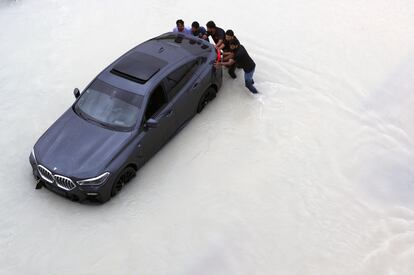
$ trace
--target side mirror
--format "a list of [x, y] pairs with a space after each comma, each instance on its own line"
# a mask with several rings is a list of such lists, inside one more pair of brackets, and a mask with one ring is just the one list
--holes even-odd
[[80, 96], [80, 92], [78, 88], [75, 88], [73, 92], [73, 93], [76, 99], [77, 98]]
[[156, 128], [158, 125], [158, 120], [151, 118], [150, 119], [149, 118], [145, 124], [145, 127], [148, 129], [152, 128]]

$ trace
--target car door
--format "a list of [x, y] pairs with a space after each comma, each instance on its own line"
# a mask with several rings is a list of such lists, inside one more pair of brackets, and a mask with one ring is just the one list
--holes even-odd
[[163, 87], [160, 84], [151, 94], [146, 106], [145, 109], [144, 117], [141, 124], [141, 131], [139, 135], [139, 140], [137, 153], [141, 163], [144, 162], [151, 158], [163, 145], [168, 140], [168, 136], [174, 124], [173, 118], [168, 108], [168, 100]]
[[197, 73], [199, 66], [199, 60], [194, 60], [181, 66], [164, 79], [169, 103], [175, 116], [173, 116], [176, 129], [178, 129], [195, 114], [196, 105], [201, 94], [201, 85], [199, 85], [199, 77]]

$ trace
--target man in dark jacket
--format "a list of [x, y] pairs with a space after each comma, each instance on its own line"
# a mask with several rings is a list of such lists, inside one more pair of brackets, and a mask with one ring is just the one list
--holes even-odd
[[230, 54], [231, 50], [230, 47], [230, 43], [232, 40], [236, 40], [239, 44], [239, 41], [235, 35], [234, 34], [233, 30], [230, 29], [225, 32], [225, 40], [224, 38], [223, 43], [220, 48], [224, 53], [229, 52]]
[[233, 58], [228, 61], [215, 63], [219, 66], [222, 65], [231, 67], [229, 70], [236, 67], [244, 69], [245, 85], [253, 94], [258, 93], [257, 89], [253, 86], [254, 82], [253, 77], [256, 65], [252, 58], [249, 55], [244, 47], [238, 43], [239, 42], [234, 40], [230, 42], [230, 48], [234, 54]]
[[220, 48], [225, 38], [225, 33], [223, 29], [216, 26], [214, 22], [213, 21], [209, 21], [206, 25], [207, 29], [207, 33], [203, 36], [203, 39], [205, 39], [211, 36], [213, 40], [216, 45], [216, 48]]
[[[226, 31], [225, 36], [225, 40], [224, 40], [222, 45], [220, 48], [223, 52], [223, 62], [229, 61], [229, 60], [234, 58], [234, 53], [230, 48], [230, 42], [234, 40], [235, 41], [239, 44], [239, 40], [235, 36], [233, 31], [229, 29], [229, 30]], [[230, 76], [234, 79], [238, 77], [236, 76], [235, 72], [236, 66], [235, 64], [231, 66], [230, 65], [228, 72]]]

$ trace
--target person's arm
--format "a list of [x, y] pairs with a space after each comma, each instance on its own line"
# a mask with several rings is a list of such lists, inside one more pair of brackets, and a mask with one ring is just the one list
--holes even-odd
[[224, 62], [216, 62], [215, 65], [218, 66], [230, 66], [234, 64], [235, 64], [235, 60], [233, 59], [229, 59], [228, 61]]
[[217, 34], [218, 42], [216, 44], [216, 48], [223, 49], [221, 48], [225, 46], [223, 42], [224, 42], [225, 36], [225, 31], [219, 28], [216, 30]]
[[221, 39], [217, 42], [216, 47], [217, 48], [221, 50], [223, 47], [224, 49], [224, 46], [223, 39]]
[[198, 37], [204, 39], [206, 39], [204, 37], [206, 32], [204, 31], [202, 27], [201, 28], [200, 26], [199, 31]]
[[221, 42], [222, 43], [218, 46], [216, 47], [220, 50], [223, 50], [225, 47], [225, 42], [224, 44], [223, 40], [220, 40], [219, 40], [219, 43], [217, 45], [220, 43]]
[[223, 58], [222, 57], [223, 62], [227, 61], [231, 59], [234, 59], [234, 53], [232, 52], [224, 52], [222, 56]]
[[202, 35], [202, 39], [206, 39], [204, 40], [208, 39], [209, 35], [209, 33], [207, 31]]

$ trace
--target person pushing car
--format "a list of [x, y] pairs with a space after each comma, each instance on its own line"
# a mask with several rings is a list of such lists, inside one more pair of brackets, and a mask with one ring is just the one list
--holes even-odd
[[222, 66], [222, 65], [230, 67], [230, 68], [236, 66], [243, 69], [244, 71], [245, 82], [245, 86], [248, 88], [251, 93], [256, 94], [258, 93], [257, 89], [253, 86], [254, 82], [253, 77], [256, 65], [252, 58], [249, 55], [245, 48], [237, 40], [233, 40], [229, 42], [231, 51], [233, 51], [234, 55], [232, 58], [227, 61], [221, 62], [216, 62], [215, 65], [218, 66]]

